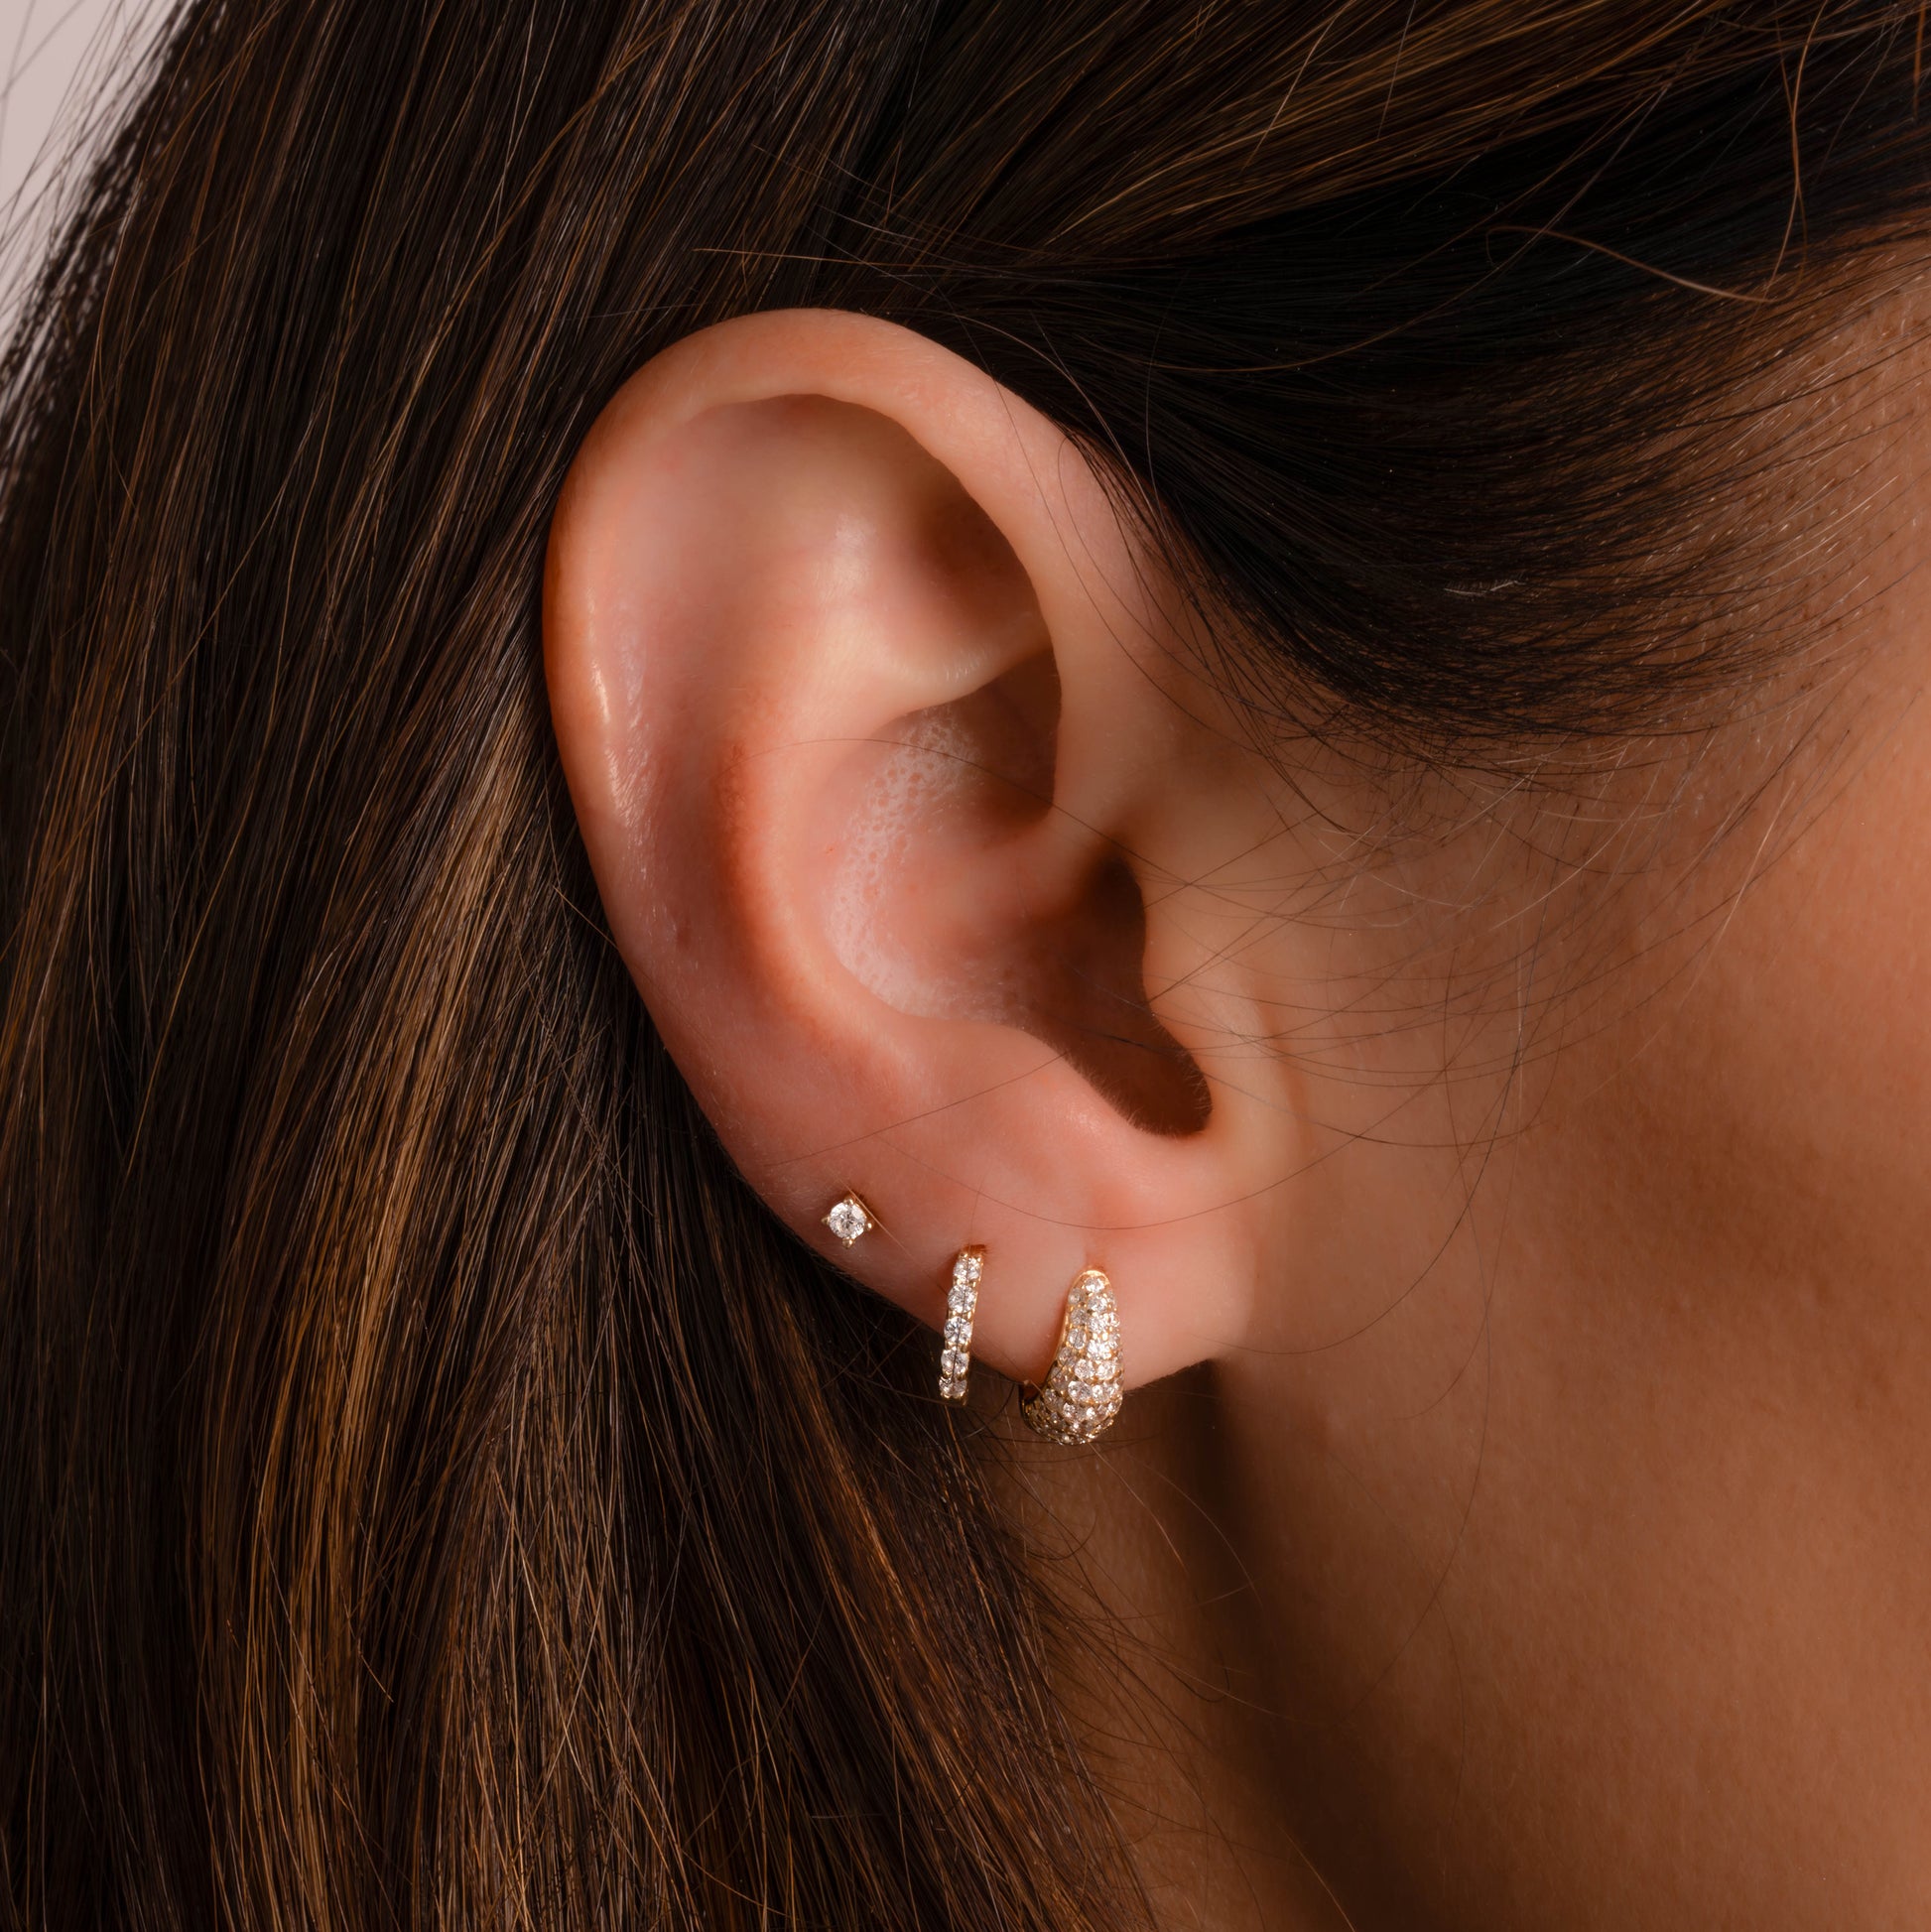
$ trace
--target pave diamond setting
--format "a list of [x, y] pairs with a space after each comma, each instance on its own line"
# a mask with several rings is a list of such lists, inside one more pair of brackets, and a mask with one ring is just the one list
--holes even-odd
[[966, 1396], [972, 1335], [984, 1258], [984, 1248], [975, 1245], [960, 1251], [952, 1265], [940, 1362], [939, 1393], [947, 1401], [962, 1402]]
[[876, 1224], [875, 1219], [862, 1199], [853, 1192], [846, 1192], [823, 1218], [824, 1223], [846, 1247], [850, 1247]]
[[1090, 1268], [1078, 1275], [1069, 1291], [1059, 1347], [1042, 1386], [1028, 1388], [1020, 1404], [1023, 1417], [1037, 1433], [1066, 1447], [1093, 1442], [1116, 1417], [1122, 1399], [1116, 1304], [1109, 1278], [1100, 1270]]

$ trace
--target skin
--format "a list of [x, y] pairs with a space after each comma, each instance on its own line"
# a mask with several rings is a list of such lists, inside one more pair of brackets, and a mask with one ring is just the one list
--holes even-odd
[[[690, 340], [638, 374], [587, 439], [557, 513], [545, 600], [548, 669], [560, 749], [614, 936], [677, 1060], [752, 1185], [862, 1283], [937, 1325], [952, 1251], [986, 1245], [975, 1373], [1010, 1505], [1073, 1615], [1094, 1619], [1066, 1680], [1163, 1923], [1198, 1927], [1911, 1926], [1931, 1915], [1931, 1327], [1923, 1308], [1931, 1240], [1931, 761], [1915, 349], [1831, 404], [1867, 430], [1847, 498], [1872, 504], [1850, 602], [1837, 579], [1829, 660], [1754, 695], [1742, 722], [1619, 754], [1609, 769], [1561, 786], [1408, 780], [1332, 750], [1257, 744], [1197, 672], [1183, 606], [1060, 433], [972, 368], [886, 323], [803, 312], [742, 320]], [[1025, 1438], [1001, 1380], [1042, 1371], [1071, 1275], [1091, 1262], [1117, 1284], [1130, 1401], [1098, 1454], [1051, 1452]], [[1915, 318], [1891, 304], [1846, 336], [1847, 368], [1915, 338]], [[854, 1185], [885, 1224], [847, 1255], [817, 1219]], [[1141, 987], [1164, 1032], [1108, 1042]]]

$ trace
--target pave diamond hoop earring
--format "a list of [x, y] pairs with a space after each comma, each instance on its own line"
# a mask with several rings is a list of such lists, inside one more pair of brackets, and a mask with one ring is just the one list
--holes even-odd
[[959, 1402], [966, 1399], [979, 1284], [983, 1268], [984, 1248], [971, 1245], [960, 1251], [953, 1262], [940, 1365], [939, 1393], [945, 1400]]
[[1068, 1293], [1059, 1346], [1042, 1386], [1028, 1388], [1021, 1401], [1021, 1414], [1036, 1434], [1070, 1448], [1092, 1442], [1108, 1427], [1120, 1408], [1121, 1396], [1117, 1307], [1110, 1282], [1104, 1271], [1088, 1267], [1077, 1276]]

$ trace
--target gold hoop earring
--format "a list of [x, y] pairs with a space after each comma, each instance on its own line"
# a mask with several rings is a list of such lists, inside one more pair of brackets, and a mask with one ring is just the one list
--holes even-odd
[[1108, 1427], [1120, 1408], [1121, 1394], [1117, 1308], [1110, 1282], [1104, 1271], [1090, 1267], [1079, 1274], [1069, 1290], [1058, 1349], [1042, 1385], [1028, 1388], [1021, 1401], [1021, 1414], [1036, 1434], [1070, 1448], [1092, 1442]]
[[960, 1251], [953, 1261], [940, 1365], [939, 1393], [945, 1400], [958, 1402], [966, 1400], [970, 1360], [970, 1350], [984, 1256], [983, 1246], [970, 1246]]

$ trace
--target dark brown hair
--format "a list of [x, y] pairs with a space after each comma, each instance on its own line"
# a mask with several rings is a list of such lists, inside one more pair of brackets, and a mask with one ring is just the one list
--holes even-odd
[[1670, 724], [1752, 672], [1764, 627], [1709, 621], [1753, 575], [1716, 481], [1737, 451], [1737, 383], [1802, 335], [1846, 251], [1900, 234], [1921, 196], [1920, 9], [1825, 0], [1400, 0], [1260, 5], [1161, 0], [193, 0], [154, 55], [36, 286], [0, 386], [0, 1924], [21, 1927], [675, 1925], [1120, 1928], [1144, 1909], [1051, 1686], [1056, 1612], [988, 1497], [983, 1447], [922, 1395], [929, 1353], [905, 1321], [803, 1251], [735, 1176], [664, 1054], [604, 934], [547, 728], [536, 601], [549, 507], [580, 436], [622, 379], [687, 330], [756, 308], [824, 304], [884, 315], [956, 347], [1066, 425], [1154, 519], [1217, 624], [1216, 667], [1268, 720], [1335, 730], [1437, 762]]

